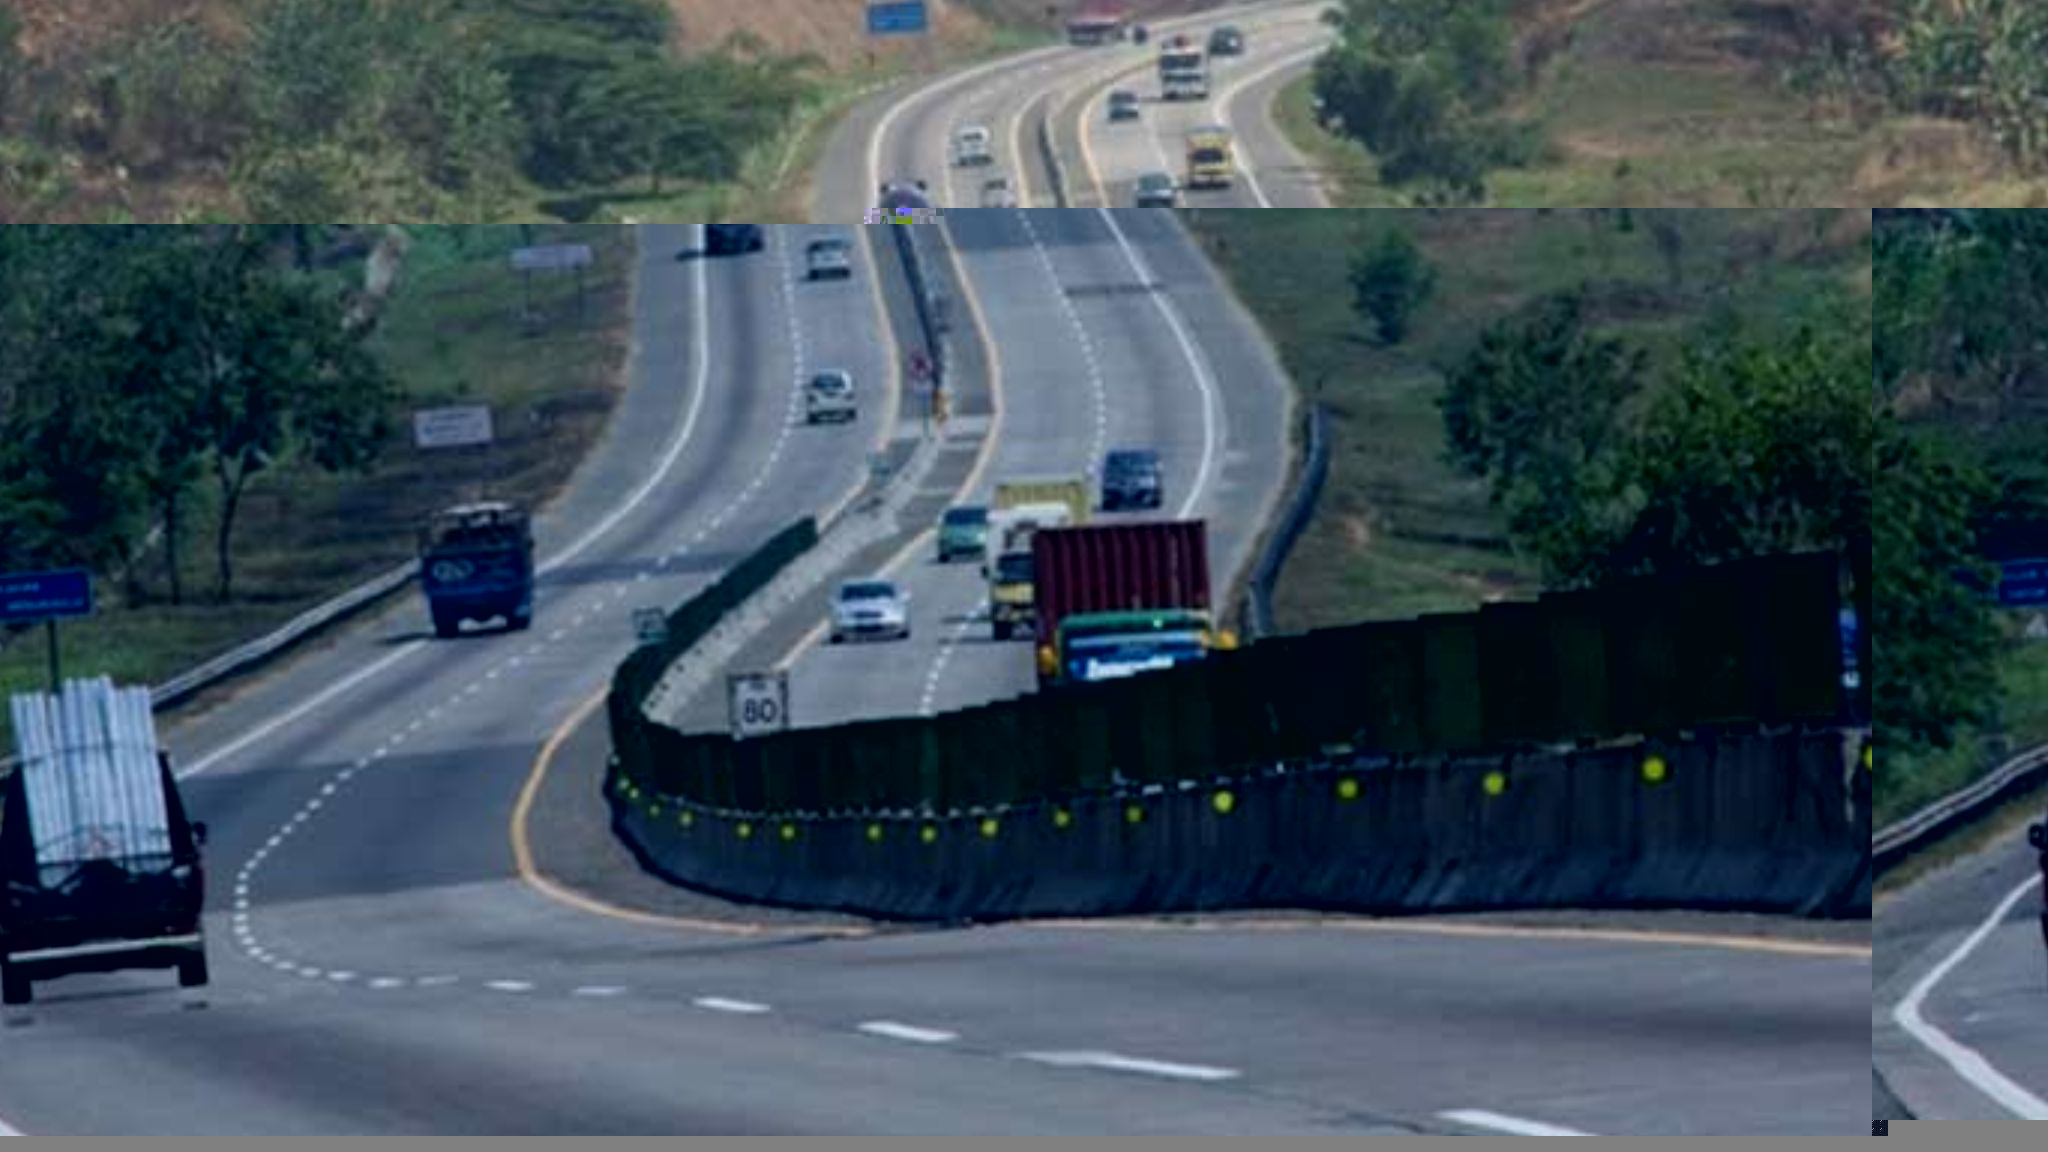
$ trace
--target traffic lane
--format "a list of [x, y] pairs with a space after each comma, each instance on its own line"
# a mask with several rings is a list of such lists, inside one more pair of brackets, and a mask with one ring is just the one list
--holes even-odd
[[1261, 539], [1288, 493], [1291, 428], [1296, 401], [1296, 388], [1264, 328], [1173, 215], [1147, 210], [1115, 210], [1116, 224], [1141, 255], [1185, 331], [1193, 337], [1214, 386], [1225, 438], [1196, 512], [1211, 521], [1210, 544], [1215, 593], [1220, 603], [1234, 580], [1248, 573]]
[[[823, 1029], [773, 1015], [732, 1016], [677, 1003], [531, 1000], [517, 995], [437, 989], [383, 993], [384, 1008], [366, 1013], [363, 1000], [380, 994], [307, 982], [283, 1000], [217, 998], [205, 1011], [128, 1010], [79, 1013], [14, 1033], [0, 1079], [9, 1095], [9, 1122], [30, 1133], [162, 1135], [407, 1134], [573, 1135], [998, 1133], [1036, 1135], [1142, 1132], [1325, 1134], [1374, 1130], [1366, 1118], [1246, 1092], [1042, 1066], [963, 1044], [933, 1048], [857, 1033], [851, 1016]], [[122, 1085], [120, 1092], [78, 1091], [79, 1083]]]
[[[2048, 997], [2048, 968], [2045, 964], [2037, 895], [2023, 899], [2001, 923], [1930, 992], [1922, 1006], [1922, 1018], [1959, 1043], [1977, 1052], [2004, 1076], [2036, 1094], [2048, 1093], [2048, 1041], [2040, 1027], [2042, 1004]], [[1986, 1099], [1987, 1115], [2007, 1115]]]
[[[1049, 220], [1069, 215], [1056, 209], [1025, 212], [978, 212], [948, 216], [948, 234], [994, 348], [992, 363], [1000, 374], [1001, 414], [989, 460], [964, 500], [986, 503], [995, 485], [1012, 476], [1087, 476], [1104, 443], [1104, 385], [1097, 356], [1075, 326], [1074, 304], [1063, 295], [1039, 236]], [[875, 572], [898, 580], [912, 595], [912, 638], [886, 645], [817, 646], [801, 653], [791, 672], [791, 707], [802, 726], [823, 726], [855, 720], [919, 714], [940, 692], [953, 693], [964, 683], [985, 702], [1005, 684], [1016, 684], [1015, 673], [994, 660], [988, 673], [949, 654], [948, 638], [977, 631], [974, 613], [987, 600], [977, 567], [935, 565], [928, 547], [903, 555], [900, 570]], [[1014, 645], [992, 646], [1009, 656]], [[917, 531], [934, 525], [929, 523], [905, 525]]]
[[1020, 926], [818, 943], [777, 953], [772, 961], [735, 966], [731, 995], [775, 1005], [778, 1013], [819, 1019], [850, 1003], [864, 1013], [1023, 1050], [1104, 1050], [1240, 1072], [1247, 1086], [1265, 1093], [1422, 1122], [1448, 1110], [1481, 1109], [1601, 1134], [1805, 1133], [1854, 1130], [1869, 1103], [1861, 1080], [1868, 1051], [1868, 962], [1564, 939], [1477, 938], [1334, 930], [1080, 931]]
[[1225, 122], [1235, 129], [1250, 172], [1249, 188], [1261, 206], [1279, 209], [1322, 209], [1330, 207], [1315, 169], [1279, 128], [1273, 114], [1281, 91], [1311, 69], [1336, 41], [1327, 32], [1304, 45], [1287, 46], [1222, 92]]
[[[889, 238], [858, 235], [840, 226], [774, 225], [782, 274], [775, 286], [782, 296], [778, 310], [787, 325], [782, 339], [772, 342], [786, 349], [792, 362], [789, 383], [800, 390], [817, 371], [845, 370], [854, 378], [860, 415], [839, 439], [875, 440], [875, 428], [890, 411], [889, 379], [893, 366], [883, 326], [890, 322], [877, 297], [875, 258], [895, 258]], [[810, 242], [830, 235], [853, 240], [855, 275], [844, 281], [808, 281], [805, 249]], [[863, 449], [832, 448], [842, 474], [829, 477], [830, 488], [813, 491], [811, 505], [820, 508], [861, 479], [858, 469], [864, 465]], [[777, 378], [766, 374], [752, 380], [754, 387], [772, 387]], [[807, 439], [799, 455], [810, 456], [818, 436]], [[801, 406], [791, 411], [792, 419], [801, 419]], [[866, 243], [879, 238], [879, 247]]]

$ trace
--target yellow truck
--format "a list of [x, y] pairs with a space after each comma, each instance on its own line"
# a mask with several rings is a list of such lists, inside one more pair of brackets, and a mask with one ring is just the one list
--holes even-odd
[[1089, 489], [1083, 477], [1015, 479], [998, 484], [992, 499], [987, 538], [987, 559], [982, 572], [988, 583], [992, 638], [998, 641], [1010, 640], [1019, 627], [1035, 627], [1035, 599], [1031, 540], [1038, 529], [1085, 524], [1090, 508]]
[[1234, 180], [1233, 137], [1227, 128], [1212, 125], [1194, 129], [1187, 134], [1185, 142], [1186, 171], [1185, 186], [1191, 188], [1228, 188]]

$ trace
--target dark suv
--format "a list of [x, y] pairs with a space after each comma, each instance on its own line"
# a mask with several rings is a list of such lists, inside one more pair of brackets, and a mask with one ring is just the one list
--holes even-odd
[[1106, 458], [1103, 472], [1101, 501], [1104, 512], [1129, 508], [1157, 509], [1163, 504], [1163, 485], [1159, 455], [1152, 450], [1119, 450], [1110, 452]]
[[762, 226], [755, 224], [725, 224], [721, 225], [707, 225], [705, 246], [708, 256], [761, 250], [766, 245]]

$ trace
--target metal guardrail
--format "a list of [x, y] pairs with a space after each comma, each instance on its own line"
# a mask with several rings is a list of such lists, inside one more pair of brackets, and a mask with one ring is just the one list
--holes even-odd
[[1049, 107], [1038, 123], [1038, 138], [1043, 160], [1046, 165], [1056, 206], [1063, 209], [1071, 207], [1064, 169], [1060, 161], [1052, 133], [1052, 117]]
[[2008, 799], [2048, 782], [2048, 745], [2022, 752], [1982, 779], [1932, 803], [1877, 832], [1872, 837], [1871, 860], [1873, 875], [1881, 875], [1913, 854], [1981, 818]]
[[1246, 617], [1251, 640], [1268, 635], [1273, 631], [1271, 597], [1282, 566], [1312, 515], [1326, 479], [1329, 461], [1326, 409], [1319, 403], [1311, 402], [1306, 407], [1307, 442], [1303, 469], [1292, 501], [1285, 517], [1269, 540], [1251, 581], [1247, 596]]

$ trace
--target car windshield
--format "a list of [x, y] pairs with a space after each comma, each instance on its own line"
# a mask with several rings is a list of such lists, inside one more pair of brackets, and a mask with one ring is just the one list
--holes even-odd
[[1149, 472], [1157, 469], [1157, 460], [1147, 454], [1137, 453], [1112, 454], [1106, 463], [1105, 470], [1112, 473], [1124, 474]]
[[893, 599], [896, 594], [893, 585], [875, 582], [851, 584], [841, 588], [840, 599], [844, 602]]
[[829, 239], [813, 242], [810, 250], [813, 255], [843, 254], [847, 247], [847, 242], [840, 239]]
[[944, 521], [948, 526], [981, 527], [987, 524], [987, 513], [985, 509], [977, 508], [958, 508], [947, 511]]
[[997, 565], [997, 579], [1008, 582], [1026, 581], [1033, 578], [1033, 556], [1028, 553], [1019, 553], [1001, 558]]
[[1219, 163], [1225, 159], [1225, 154], [1221, 149], [1213, 148], [1203, 148], [1195, 151], [1193, 157], [1196, 163]]
[[1149, 191], [1161, 191], [1170, 188], [1170, 179], [1166, 177], [1157, 175], [1142, 176], [1139, 182], [1140, 188]]
[[851, 386], [851, 381], [842, 376], [832, 375], [820, 375], [813, 380], [812, 385], [815, 390], [826, 392], [838, 392], [848, 390]]

